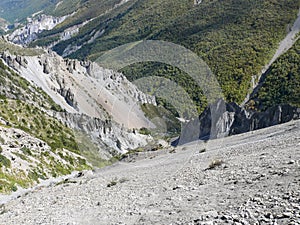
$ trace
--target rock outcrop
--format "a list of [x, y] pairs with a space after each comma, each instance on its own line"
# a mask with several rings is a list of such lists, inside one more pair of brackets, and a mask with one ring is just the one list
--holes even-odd
[[209, 107], [200, 115], [198, 119], [195, 119], [187, 124], [183, 129], [180, 138], [171, 143], [174, 145], [183, 144], [197, 140], [205, 140], [243, 133], [276, 125], [300, 118], [300, 109], [287, 104], [283, 105], [278, 105], [270, 108], [263, 112], [248, 111], [240, 107], [235, 103], [226, 103], [222, 99]]
[[8, 65], [9, 66], [15, 68], [20, 68], [21, 66], [26, 68], [28, 63], [28, 62], [25, 58], [25, 57], [18, 55], [13, 55], [8, 51], [4, 51], [0, 56]]
[[[8, 66], [12, 68], [33, 85], [39, 87], [50, 96], [53, 101], [59, 105], [63, 109], [64, 113], [53, 113], [53, 116], [60, 120], [69, 127], [84, 133], [96, 143], [99, 147], [100, 154], [103, 158], [107, 159], [116, 154], [120, 153], [124, 153], [128, 150], [146, 145], [149, 137], [132, 132], [132, 130], [151, 126], [151, 122], [145, 117], [139, 105], [145, 103], [156, 104], [155, 98], [145, 94], [139, 90], [136, 86], [129, 82], [124, 75], [110, 70], [105, 69], [90, 61], [81, 61], [68, 59], [64, 59], [53, 52], [36, 56], [16, 56], [8, 52], [2, 53], [2, 58]], [[48, 112], [51, 116], [53, 112]]]
[[83, 135], [92, 140], [97, 146], [99, 155], [104, 159], [108, 159], [117, 154], [121, 153], [125, 153], [129, 150], [148, 145], [146, 144], [153, 139], [144, 135], [141, 135], [118, 125], [118, 124], [110, 119], [105, 119], [93, 118], [87, 115], [83, 114], [77, 114], [65, 112], [60, 112], [53, 115], [60, 120], [69, 127], [78, 132], [78, 135], [75, 131], [75, 136], [78, 137]]
[[50, 30], [54, 28], [57, 25], [64, 21], [68, 16], [61, 17], [61, 18], [45, 15], [40, 15], [35, 19], [28, 19], [28, 23], [23, 27], [16, 30], [11, 34], [8, 36], [8, 40], [16, 44], [24, 45], [28, 44], [36, 39], [38, 34], [45, 30]]
[[[83, 168], [90, 169], [91, 165], [86, 165], [86, 159], [80, 155], [63, 148], [59, 150], [59, 152], [54, 151], [46, 142], [31, 135], [22, 130], [10, 127], [0, 126], [0, 156], [1, 176], [0, 192], [9, 192], [31, 186], [40, 182], [40, 181], [58, 176], [64, 175], [65, 171], [71, 171], [81, 169]], [[2, 118], [0, 118], [0, 123], [6, 125], [9, 123]]]

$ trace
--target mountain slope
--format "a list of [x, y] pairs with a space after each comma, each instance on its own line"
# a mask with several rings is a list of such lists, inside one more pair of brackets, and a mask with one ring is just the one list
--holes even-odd
[[11, 23], [17, 22], [20, 21], [25, 20], [33, 14], [37, 12], [41, 11], [48, 7], [55, 4], [60, 1], [58, 0], [50, 0], [52, 1], [46, 0], [2, 0], [0, 3], [0, 17], [3, 18]]
[[[195, 52], [206, 61], [219, 80], [227, 100], [241, 103], [245, 97], [251, 84], [252, 76], [260, 73], [265, 64], [271, 59], [280, 41], [285, 37], [287, 28], [293, 23], [296, 18], [300, 4], [300, 0], [276, 1], [215, 1], [202, 1], [200, 5], [195, 6], [192, 1], [160, 1], [156, 0], [144, 1], [129, 1], [104, 13], [101, 9], [97, 11], [92, 0], [85, 4], [91, 4], [91, 8], [84, 8], [85, 13], [81, 14], [79, 20], [76, 14], [60, 25], [50, 31], [41, 33], [38, 40], [31, 45], [49, 45], [51, 38], [55, 40], [53, 49], [60, 54], [74, 58], [86, 58], [95, 59], [105, 51], [126, 43], [143, 39], [153, 39], [169, 41], [182, 45]], [[58, 38], [65, 29], [80, 24], [79, 31], [67, 40], [56, 42]], [[142, 67], [134, 66], [125, 74], [130, 78], [142, 75], [146, 76], [143, 63]], [[200, 100], [205, 106], [205, 97], [198, 90], [194, 92], [186, 84], [185, 87], [196, 102]], [[158, 70], [162, 74], [170, 74], [173, 68], [152, 65], [148, 75]], [[185, 75], [180, 72], [176, 72], [177, 78], [182, 80]], [[197, 102], [200, 111], [204, 109]], [[93, 18], [89, 23], [83, 23]], [[84, 14], [90, 12], [89, 17]]]
[[300, 218], [299, 210], [300, 206], [299, 197], [300, 154], [299, 145], [300, 125], [298, 120], [290, 123], [270, 128], [206, 143], [195, 143], [178, 148], [171, 153], [168, 151], [141, 153], [136, 157], [132, 156], [132, 162], [121, 162], [110, 167], [95, 171], [92, 175], [68, 180], [60, 185], [45, 187], [27, 193], [14, 200], [5, 203], [1, 209], [0, 223], [11, 224], [85, 224], [90, 225], [99, 224], [148, 224], [186, 224], [234, 224], [238, 223], [251, 224], [282, 224], [297, 223]]
[[[75, 60], [64, 59], [53, 52], [48, 53], [41, 50], [24, 48], [8, 43], [1, 38], [0, 43], [2, 50], [0, 57], [0, 138], [1, 153], [0, 158], [0, 192], [14, 191], [21, 187], [28, 187], [44, 179], [68, 174], [75, 170], [89, 169], [93, 166], [99, 167], [109, 164], [114, 161], [114, 157], [129, 150], [144, 146], [153, 139], [145, 135], [139, 134], [138, 128], [151, 126], [151, 122], [145, 117], [139, 105], [143, 103], [155, 103], [155, 98], [142, 93], [121, 74], [101, 68], [96, 64], [88, 61], [82, 62]], [[18, 54], [11, 54], [10, 51]]]
[[91, 166], [82, 155], [75, 140], [74, 132], [60, 121], [48, 114], [53, 111], [58, 112], [62, 110], [47, 94], [24, 79], [20, 77], [17, 73], [6, 65], [0, 60], [0, 79], [1, 87], [0, 91], [1, 95], [0, 106], [0, 181], [0, 192], [8, 192], [15, 191], [19, 188], [26, 188], [43, 180], [49, 178], [67, 174], [75, 170], [90, 169]]
[[260, 110], [264, 110], [268, 107], [273, 106], [277, 104], [283, 104], [288, 103], [292, 105], [300, 107], [300, 39], [293, 46], [293, 47], [275, 61], [263, 75], [259, 85], [253, 94], [251, 99], [248, 103], [248, 107], [252, 107], [256, 108]]

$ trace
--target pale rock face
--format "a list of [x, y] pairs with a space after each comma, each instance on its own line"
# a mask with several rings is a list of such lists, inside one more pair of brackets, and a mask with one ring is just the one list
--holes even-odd
[[91, 138], [94, 143], [98, 146], [98, 152], [101, 158], [108, 159], [115, 155], [119, 153], [126, 153], [128, 150], [133, 149], [147, 145], [147, 143], [152, 141], [152, 137], [139, 134], [123, 127], [119, 125], [115, 122], [109, 119], [103, 120], [97, 118], [93, 118], [83, 114], [77, 114], [65, 112], [57, 113], [54, 116], [65, 123], [69, 127], [73, 129], [82, 131], [81, 135], [85, 135], [89, 138]]
[[[16, 44], [21, 44], [19, 45], [25, 46], [37, 39], [38, 34], [45, 30], [51, 30], [57, 25], [63, 22], [66, 18], [70, 17], [77, 12], [72, 13], [72, 14], [61, 17], [55, 17], [48, 15], [42, 14], [35, 16], [43, 11], [36, 13], [31, 16], [35, 18], [28, 18], [26, 25], [16, 30], [11, 34], [7, 36], [8, 40]], [[58, 36], [58, 40], [53, 42], [46, 47], [51, 48], [61, 41], [67, 40], [71, 38], [75, 35], [79, 33], [80, 28], [97, 18], [97, 17], [85, 21], [81, 23], [68, 28], [62, 32]], [[103, 29], [99, 30], [94, 30], [86, 37], [88, 40], [80, 46], [71, 44], [66, 47], [62, 55], [64, 57], [65, 57], [75, 52], [80, 49], [83, 45], [92, 43], [97, 38], [101, 36], [106, 31]], [[131, 0], [121, 0], [119, 3], [115, 4], [113, 8], [109, 9], [106, 13], [130, 1]], [[56, 6], [57, 8], [60, 4], [60, 1]]]
[[83, 61], [64, 59], [53, 52], [37, 56], [14, 56], [6, 52], [2, 57], [5, 62], [16, 70], [24, 78], [30, 82], [43, 89], [51, 98], [65, 110], [65, 113], [57, 114], [53, 115], [72, 128], [84, 131], [99, 145], [104, 147], [107, 146], [114, 151], [109, 153], [109, 155], [114, 155], [115, 151], [123, 153], [129, 149], [133, 149], [147, 144], [149, 137], [132, 132], [133, 129], [138, 129], [142, 127], [153, 127], [152, 123], [145, 117], [140, 107], [142, 103], [156, 104], [155, 98], [145, 94], [139, 90], [135, 85], [128, 81], [124, 75], [101, 67], [97, 64], [89, 61]]
[[183, 144], [201, 139], [202, 140], [213, 139], [223, 137], [230, 135], [235, 135], [276, 125], [300, 118], [300, 109], [296, 107], [287, 104], [283, 105], [277, 105], [269, 108], [263, 112], [254, 112], [248, 111], [242, 108], [235, 103], [227, 103], [223, 100], [219, 100], [205, 109], [199, 118], [194, 120], [187, 124], [187, 125], [182, 132], [180, 139], [173, 142], [174, 145], [178, 144]]
[[54, 28], [57, 24], [59, 24], [65, 20], [68, 16], [66, 16], [59, 18], [51, 16], [45, 15], [39, 15], [37, 19], [29, 20], [26, 26], [18, 29], [8, 36], [8, 40], [12, 42], [17, 44], [26, 45], [31, 42], [35, 40], [37, 38], [37, 34], [40, 33], [45, 30], [50, 30]]
[[194, 0], [194, 5], [196, 6], [202, 3], [202, 0]]

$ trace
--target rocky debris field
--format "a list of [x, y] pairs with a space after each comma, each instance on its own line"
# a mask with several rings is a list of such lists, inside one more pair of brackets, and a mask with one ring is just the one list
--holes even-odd
[[99, 170], [79, 173], [77, 177], [63, 180], [59, 183], [37, 188], [3, 204], [0, 209], [0, 224], [171, 224], [296, 224], [300, 224], [300, 121], [293, 121], [288, 123], [219, 140], [190, 144], [172, 149], [143, 153], [134, 156], [130, 159]]

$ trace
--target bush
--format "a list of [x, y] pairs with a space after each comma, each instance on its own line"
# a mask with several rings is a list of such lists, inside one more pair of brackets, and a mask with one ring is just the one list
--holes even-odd
[[107, 183], [107, 187], [111, 187], [116, 185], [117, 183], [117, 181], [116, 180], [112, 180], [108, 185]]
[[1, 154], [0, 155], [0, 165], [1, 167], [4, 166], [8, 168], [12, 167], [11, 166], [11, 161]]
[[20, 150], [26, 155], [32, 156], [32, 153], [30, 149], [26, 147], [22, 147]]
[[222, 165], [224, 162], [223, 160], [216, 159], [214, 160], [209, 164], [208, 169], [213, 169]]
[[144, 127], [142, 127], [141, 129], [140, 127], [139, 133], [143, 135], [150, 135], [151, 133], [152, 132], [148, 129]]

